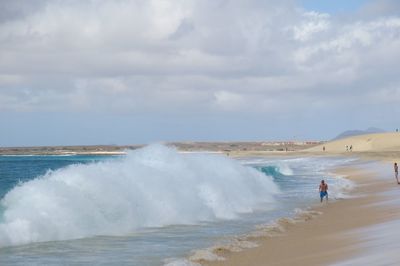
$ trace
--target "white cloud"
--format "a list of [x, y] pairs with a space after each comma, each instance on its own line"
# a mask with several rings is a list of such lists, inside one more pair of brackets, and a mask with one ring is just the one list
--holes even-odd
[[304, 41], [308, 41], [314, 35], [320, 32], [325, 31], [329, 29], [330, 23], [329, 18], [330, 18], [329, 14], [323, 14], [312, 11], [313, 12], [306, 12], [302, 14], [303, 18], [300, 24], [292, 27], [293, 34], [294, 40]]
[[244, 96], [240, 94], [227, 91], [218, 91], [214, 93], [216, 100], [216, 102], [218, 109], [220, 108], [224, 110], [241, 110], [245, 104]]
[[400, 17], [392, 16], [358, 17], [339, 19], [333, 15], [301, 10], [290, 1], [156, 1], [123, 0], [119, 1], [50, 1], [40, 7], [3, 21], [0, 25], [0, 98], [2, 110], [70, 110], [90, 112], [210, 112], [238, 112], [289, 113], [307, 109], [310, 97], [316, 102], [341, 104], [343, 98], [351, 91], [354, 96], [361, 100], [372, 92], [383, 93], [391, 86], [398, 86], [400, 81], [394, 73], [399, 66], [400, 36]]

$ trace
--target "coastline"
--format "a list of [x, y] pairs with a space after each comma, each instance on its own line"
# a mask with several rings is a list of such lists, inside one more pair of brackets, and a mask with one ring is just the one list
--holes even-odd
[[304, 222], [286, 225], [283, 233], [275, 236], [262, 236], [251, 239], [259, 246], [235, 252], [222, 249], [214, 252], [225, 260], [216, 261], [195, 261], [205, 266], [241, 265], [328, 265], [350, 259], [361, 253], [362, 240], [350, 232], [397, 218], [396, 211], [396, 206], [382, 204], [388, 199], [382, 193], [397, 187], [394, 181], [386, 176], [379, 175], [370, 169], [366, 171], [356, 165], [341, 169], [337, 169], [337, 173], [355, 182], [357, 186], [352, 192], [353, 197], [313, 206], [311, 211], [323, 213]]
[[[359, 232], [383, 223], [393, 221], [399, 227], [400, 217], [396, 214], [400, 201], [395, 202], [383, 194], [387, 192], [392, 195], [397, 193], [396, 197], [400, 198], [400, 187], [395, 184], [393, 174], [393, 162], [400, 160], [400, 150], [395, 146], [390, 149], [372, 145], [369, 137], [364, 137], [366, 143], [372, 147], [368, 150], [362, 151], [344, 152], [341, 144], [335, 146], [328, 143], [322, 144], [329, 148], [329, 152], [323, 152], [321, 146], [316, 146], [310, 149], [288, 150], [270, 150], [242, 149], [247, 143], [243, 143], [234, 150], [227, 151], [216, 145], [209, 153], [219, 153], [233, 158], [248, 157], [270, 157], [279, 158], [302, 157], [347, 157], [361, 159], [351, 167], [337, 169], [337, 173], [344, 176], [358, 184], [351, 194], [356, 197], [342, 199], [326, 204], [319, 204], [319, 200], [316, 195], [316, 204], [302, 217], [284, 218], [278, 222], [279, 228], [266, 234], [251, 233], [246, 236], [238, 236], [233, 246], [211, 248], [205, 251], [210, 251], [208, 258], [213, 259], [223, 257], [225, 261], [205, 261], [206, 256], [191, 256], [189, 260], [206, 266], [223, 265], [331, 265], [354, 259], [360, 255], [365, 262], [365, 252], [364, 248], [366, 241]], [[114, 147], [110, 150], [93, 146], [74, 147], [74, 152], [64, 150], [57, 147], [43, 148], [32, 148], [42, 155], [100, 155], [123, 154]], [[384, 171], [386, 175], [379, 174], [370, 167], [360, 168], [366, 166], [372, 160], [387, 163]], [[175, 146], [180, 153], [201, 152], [201, 149], [181, 149]], [[389, 264], [375, 263], [374, 265], [393, 265]], [[230, 147], [231, 143], [222, 143]], [[50, 150], [56, 154], [48, 154]], [[393, 250], [400, 248], [398, 244]], [[26, 149], [18, 151], [24, 153]], [[215, 145], [212, 142], [206, 145]], [[357, 147], [362, 147], [360, 143]]]
[[[159, 142], [170, 147], [174, 147], [181, 152], [216, 152], [229, 155], [230, 153], [237, 154], [252, 152], [264, 154], [266, 152], [272, 153], [277, 152], [283, 153], [293, 152], [306, 149], [322, 143], [317, 141], [292, 141], [288, 142], [282, 141], [234, 141], [230, 142]], [[49, 146], [27, 147], [0, 147], [0, 155], [67, 155], [71, 154], [78, 155], [97, 155], [120, 154], [125, 154], [127, 150], [133, 150], [147, 146], [143, 144], [136, 144], [134, 145], [87, 145], [65, 146]]]

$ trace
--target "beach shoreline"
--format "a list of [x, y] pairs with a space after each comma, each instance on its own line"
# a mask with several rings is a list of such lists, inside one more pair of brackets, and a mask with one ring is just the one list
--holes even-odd
[[[386, 204], [388, 197], [384, 195], [387, 191], [397, 192], [400, 187], [395, 182], [393, 172], [393, 162], [399, 162], [400, 150], [396, 143], [398, 135], [382, 134], [378, 137], [368, 136], [357, 137], [357, 144], [351, 152], [343, 150], [343, 143], [353, 143], [352, 139], [337, 142], [317, 144], [313, 143], [304, 143], [287, 150], [280, 142], [265, 144], [258, 142], [189, 143], [181, 142], [182, 146], [169, 143], [180, 153], [204, 152], [209, 153], [215, 153], [235, 159], [246, 158], [306, 158], [333, 157], [360, 159], [353, 161], [352, 165], [336, 169], [336, 174], [343, 176], [355, 182], [357, 186], [351, 193], [353, 197], [341, 199], [327, 204], [319, 204], [319, 198], [317, 194], [315, 198], [316, 204], [306, 211], [304, 216], [284, 218], [275, 234], [251, 234], [238, 237], [239, 245], [232, 249], [222, 246], [208, 249], [213, 251], [214, 259], [222, 258], [226, 260], [207, 261], [201, 256], [191, 256], [188, 260], [207, 266], [226, 265], [323, 265], [339, 263], [353, 258], [362, 254], [364, 241], [356, 232], [360, 229], [394, 220], [400, 220], [397, 214], [397, 208], [400, 204]], [[120, 155], [125, 154], [127, 150], [139, 148], [142, 146], [123, 146], [76, 146], [72, 147], [39, 147], [15, 149], [15, 153], [7, 154], [10, 149], [4, 148], [0, 151], [0, 155], [109, 155]], [[383, 138], [389, 137], [396, 138], [394, 147], [374, 145], [374, 137], [378, 142]], [[382, 174], [369, 167], [377, 162], [381, 165], [380, 169], [385, 169]]]
[[[314, 205], [310, 207], [311, 212], [321, 213], [321, 215], [314, 215], [304, 222], [288, 223], [281, 234], [274, 236], [262, 236], [250, 239], [259, 246], [237, 252], [233, 252], [225, 249], [218, 250], [214, 253], [225, 260], [213, 261], [198, 260], [196, 262], [206, 266], [241, 265], [327, 265], [350, 259], [354, 256], [360, 254], [362, 250], [362, 240], [349, 233], [359, 229], [389, 221], [397, 217], [394, 206], [378, 205], [388, 200], [382, 193], [396, 187], [394, 180], [379, 175], [370, 169], [361, 169], [360, 165], [365, 165], [366, 160], [361, 160], [359, 165], [355, 165], [345, 168], [337, 169], [336, 173], [346, 177], [357, 184], [356, 188], [351, 192], [352, 197]], [[388, 159], [385, 155], [381, 158]]]

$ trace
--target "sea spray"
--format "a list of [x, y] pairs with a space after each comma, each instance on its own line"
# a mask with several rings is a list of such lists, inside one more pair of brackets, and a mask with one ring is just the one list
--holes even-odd
[[19, 185], [7, 193], [1, 201], [3, 211], [0, 221], [0, 246], [15, 245], [34, 242], [83, 238], [99, 235], [125, 235], [147, 227], [161, 227], [174, 224], [193, 224], [220, 219], [234, 219], [241, 213], [251, 212], [258, 208], [274, 208], [274, 195], [280, 192], [271, 178], [251, 167], [246, 167], [235, 161], [220, 155], [200, 154], [179, 154], [176, 150], [160, 145], [153, 145], [142, 149], [130, 152], [123, 158], [89, 164], [76, 164], [54, 171], [50, 171], [45, 175]]

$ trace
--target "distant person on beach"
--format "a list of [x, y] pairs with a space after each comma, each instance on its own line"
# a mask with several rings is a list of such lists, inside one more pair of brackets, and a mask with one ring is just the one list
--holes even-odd
[[394, 168], [395, 176], [397, 183], [400, 184], [398, 178], [398, 166], [396, 162], [394, 164]]
[[325, 146], [323, 146], [323, 151], [325, 151]]
[[320, 187], [319, 185], [320, 198], [321, 202], [323, 202], [323, 198], [326, 197], [326, 201], [328, 201], [328, 186], [323, 179], [322, 181], [321, 179]]

